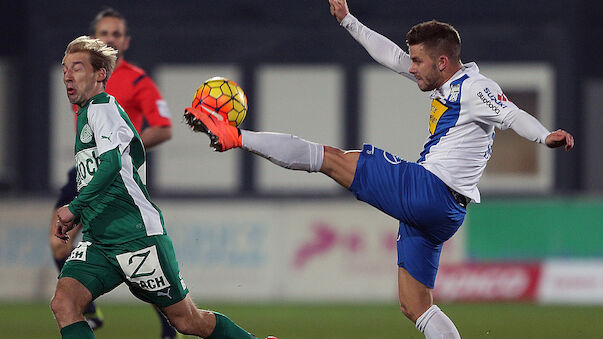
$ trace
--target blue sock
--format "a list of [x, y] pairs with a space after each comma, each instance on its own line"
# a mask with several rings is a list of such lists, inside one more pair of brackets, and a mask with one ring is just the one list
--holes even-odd
[[85, 309], [83, 313], [84, 315], [95, 314], [96, 312], [96, 306], [94, 302], [90, 302], [86, 308]]

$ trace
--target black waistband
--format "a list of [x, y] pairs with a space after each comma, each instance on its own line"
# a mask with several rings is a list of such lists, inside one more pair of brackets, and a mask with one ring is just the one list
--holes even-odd
[[472, 200], [471, 199], [459, 193], [447, 186], [446, 186], [448, 190], [451, 194], [453, 198], [461, 207], [466, 208], [470, 202]]

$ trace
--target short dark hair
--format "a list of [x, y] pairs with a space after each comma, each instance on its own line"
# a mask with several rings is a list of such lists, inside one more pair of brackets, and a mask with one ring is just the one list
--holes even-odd
[[126, 36], [129, 36], [129, 32], [127, 22], [124, 16], [118, 11], [110, 7], [109, 7], [100, 11], [91, 22], [89, 28], [91, 36], [95, 36], [96, 31], [96, 27], [99, 21], [104, 18], [109, 17], [117, 18], [122, 20], [124, 24], [125, 28], [125, 32]]
[[[406, 35], [406, 42], [408, 46], [419, 44], [423, 43], [431, 53], [435, 53], [439, 55], [443, 54], [454, 60], [460, 60], [461, 41], [459, 33], [452, 25], [434, 20], [420, 23], [412, 27]], [[438, 57], [432, 54], [431, 57]]]

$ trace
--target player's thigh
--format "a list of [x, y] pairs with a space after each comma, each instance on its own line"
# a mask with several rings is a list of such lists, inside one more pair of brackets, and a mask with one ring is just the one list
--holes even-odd
[[425, 233], [417, 228], [401, 222], [400, 223], [396, 245], [398, 258], [398, 266], [405, 269], [414, 279], [429, 288], [433, 288], [435, 284], [435, 280], [439, 265], [439, 261], [443, 243], [434, 240]]
[[403, 312], [411, 321], [416, 322], [417, 318], [427, 310], [433, 303], [432, 289], [429, 288], [414, 278], [407, 270], [402, 267], [398, 267], [398, 289], [400, 305]]
[[114, 252], [116, 263], [122, 272], [131, 292], [138, 298], [162, 308], [175, 304], [183, 300], [189, 292], [180, 273], [174, 249], [170, 238], [166, 235], [159, 235], [134, 240], [120, 246], [119, 253]]
[[409, 187], [415, 187], [414, 180], [409, 174], [411, 166], [416, 164], [409, 163], [394, 155], [369, 144], [365, 144], [359, 156], [352, 184], [349, 189], [355, 194], [356, 198], [373, 206], [393, 217], [400, 220], [406, 220], [407, 211], [413, 208], [408, 205], [413, 203], [413, 199], [405, 199], [409, 194], [406, 192]]
[[323, 163], [320, 171], [330, 177], [345, 188], [349, 188], [353, 181], [357, 162], [361, 151], [344, 151], [334, 147], [328, 146], [324, 146], [324, 154]]
[[81, 313], [84, 309], [92, 300], [92, 294], [80, 281], [71, 277], [63, 277], [58, 280], [52, 303], [52, 307], [54, 311], [62, 307], [55, 304], [62, 304], [63, 309], [67, 305], [66, 307], [71, 308], [72, 312]]
[[120, 271], [115, 265], [107, 256], [104, 249], [95, 244], [87, 241], [81, 241], [71, 253], [61, 271], [59, 279], [69, 277], [78, 281], [90, 291], [92, 300], [112, 290], [123, 282], [123, 278]]

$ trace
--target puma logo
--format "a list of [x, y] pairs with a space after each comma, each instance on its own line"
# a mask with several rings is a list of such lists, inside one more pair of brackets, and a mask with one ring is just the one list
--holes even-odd
[[101, 139], [107, 139], [110, 143], [111, 141], [111, 137], [112, 133], [108, 136], [104, 136], [106, 135], [101, 136]]
[[172, 299], [172, 298], [169, 293], [170, 293], [170, 288], [169, 289], [168, 287], [167, 292], [164, 292], [158, 291], [157, 294], [158, 297], [166, 296], [167, 297], [170, 299]]

